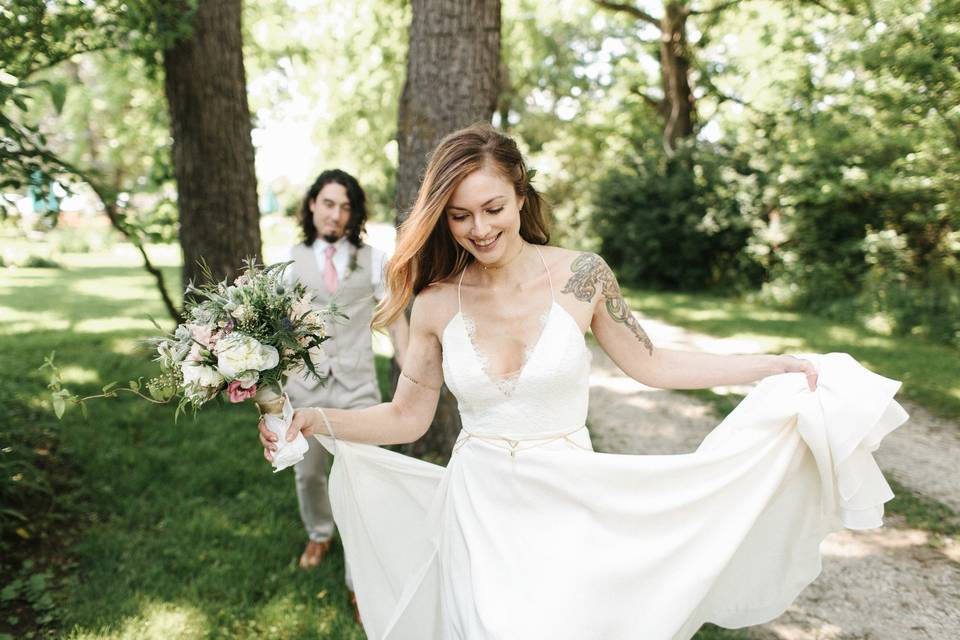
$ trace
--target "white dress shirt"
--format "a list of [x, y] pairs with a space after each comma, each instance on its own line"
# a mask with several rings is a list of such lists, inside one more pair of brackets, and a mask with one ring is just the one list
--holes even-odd
[[[383, 251], [371, 246], [371, 284], [374, 290], [374, 297], [378, 302], [383, 299], [385, 290], [384, 278], [387, 256]], [[352, 245], [346, 237], [342, 237], [332, 244], [335, 248], [333, 263], [338, 273], [338, 281], [342, 279], [348, 268]], [[326, 261], [326, 248], [332, 245], [321, 238], [317, 238], [311, 247], [315, 255], [318, 272], [322, 275], [325, 271]], [[287, 281], [292, 284], [292, 270], [288, 268], [286, 272]], [[292, 253], [288, 255], [287, 260], [292, 260]]]

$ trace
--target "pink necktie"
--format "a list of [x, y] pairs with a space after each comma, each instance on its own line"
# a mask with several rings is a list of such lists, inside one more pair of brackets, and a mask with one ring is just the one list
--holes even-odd
[[326, 256], [323, 278], [326, 287], [329, 293], [334, 294], [338, 287], [338, 277], [333, 260], [333, 256], [336, 250], [336, 248], [332, 245], [325, 248], [325, 258]]

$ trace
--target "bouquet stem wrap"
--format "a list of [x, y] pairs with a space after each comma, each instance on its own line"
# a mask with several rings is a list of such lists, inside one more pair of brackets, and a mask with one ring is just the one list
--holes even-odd
[[293, 409], [288, 397], [279, 386], [265, 386], [258, 389], [253, 399], [269, 431], [277, 435], [277, 451], [273, 452], [273, 466], [276, 473], [302, 460], [308, 448], [308, 444], [302, 433], [297, 432], [295, 439], [289, 443], [286, 439], [287, 431], [292, 421]]

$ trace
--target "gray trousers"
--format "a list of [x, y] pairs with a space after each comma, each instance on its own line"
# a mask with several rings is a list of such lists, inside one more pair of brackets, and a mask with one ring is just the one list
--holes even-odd
[[[327, 487], [327, 478], [329, 471], [330, 455], [322, 445], [313, 438], [308, 438], [309, 448], [303, 460], [295, 465], [295, 480], [301, 518], [310, 541], [322, 542], [328, 540], [333, 536], [335, 529]], [[381, 402], [380, 390], [375, 379], [354, 389], [347, 389], [332, 374], [322, 386], [311, 389], [295, 381], [287, 385], [287, 391], [294, 408], [316, 406], [328, 408], [351, 409], [365, 408]], [[348, 568], [347, 581], [349, 587], [350, 581]]]

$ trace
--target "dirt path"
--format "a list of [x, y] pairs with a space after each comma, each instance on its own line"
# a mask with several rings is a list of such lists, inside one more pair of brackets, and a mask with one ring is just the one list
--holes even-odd
[[[884, 529], [865, 532], [842, 531], [829, 536], [823, 546], [825, 557], [823, 573], [778, 620], [754, 629], [758, 637], [785, 640], [954, 640], [960, 636], [960, 543], [950, 540], [941, 544], [924, 531], [908, 528], [900, 518], [890, 516]], [[711, 406], [686, 395], [647, 388], [624, 376], [596, 345], [590, 345], [594, 353], [589, 422], [597, 450], [642, 453], [673, 453], [693, 450], [707, 432], [719, 422]], [[914, 492], [928, 496], [960, 510], [960, 487], [956, 481], [956, 460], [960, 460], [960, 426], [933, 417], [919, 407], [904, 402], [912, 420], [886, 439], [877, 457], [882, 467]], [[764, 344], [754, 341], [717, 339], [647, 319], [641, 321], [658, 346], [706, 350], [723, 353], [764, 352]], [[749, 387], [733, 389], [744, 394]]]

